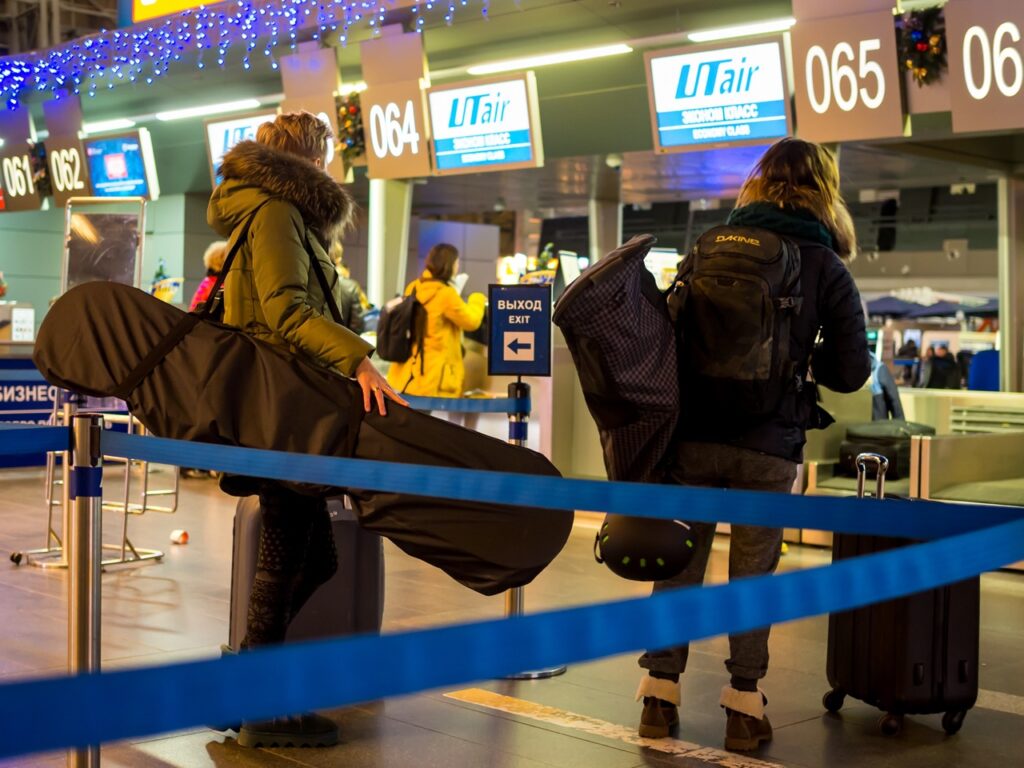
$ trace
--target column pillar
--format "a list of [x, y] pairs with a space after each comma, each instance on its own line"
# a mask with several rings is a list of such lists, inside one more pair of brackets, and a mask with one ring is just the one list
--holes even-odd
[[998, 263], [999, 297], [1000, 371], [1000, 387], [1002, 391], [1022, 392], [1022, 349], [1024, 342], [1024, 238], [1024, 180], [1010, 177], [998, 181]]
[[588, 226], [590, 249], [590, 264], [595, 263], [605, 255], [619, 246], [622, 241], [622, 206], [619, 201], [593, 199], [588, 200]]
[[404, 289], [405, 271], [408, 256], [412, 195], [412, 183], [404, 180], [369, 179], [368, 231], [367, 296], [372, 303], [379, 306]]

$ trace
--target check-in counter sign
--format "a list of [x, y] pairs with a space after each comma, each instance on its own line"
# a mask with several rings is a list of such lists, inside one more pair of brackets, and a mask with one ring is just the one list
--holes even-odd
[[797, 132], [804, 139], [827, 142], [880, 138], [902, 135], [905, 131], [897, 52], [891, 12], [883, 11], [797, 23], [793, 30], [793, 48], [796, 82]]
[[389, 102], [385, 105], [375, 103], [371, 108], [369, 114], [371, 143], [373, 151], [377, 158], [400, 157], [408, 146], [412, 154], [419, 154], [420, 134], [417, 128], [416, 113], [413, 102], [410, 98], [401, 109], [395, 102]]
[[0, 157], [0, 173], [5, 199], [5, 209], [9, 211], [39, 210], [42, 202], [35, 186], [30, 153], [26, 151], [9, 152]]
[[1024, 82], [1024, 4], [1017, 0], [988, 0], [984, 2], [967, 2], [963, 0], [952, 0], [945, 6], [950, 72], [952, 116], [954, 132], [1010, 130], [1024, 128], [1024, 105], [1021, 98]]
[[[965, 34], [963, 42], [963, 70], [966, 89], [972, 98], [979, 101], [988, 98], [994, 86], [1004, 97], [1013, 98], [1019, 94], [1024, 80], [1024, 69], [1020, 52], [1015, 45], [1021, 41], [1020, 30], [1015, 22], [1007, 21], [999, 25], [991, 35], [981, 26], [976, 25], [969, 28]], [[973, 63], [976, 52], [980, 65], [977, 72]]]
[[49, 155], [49, 162], [52, 182], [56, 190], [60, 192], [71, 192], [85, 190], [85, 184], [82, 173], [83, 164], [80, 150], [76, 148], [68, 148], [54, 151]]

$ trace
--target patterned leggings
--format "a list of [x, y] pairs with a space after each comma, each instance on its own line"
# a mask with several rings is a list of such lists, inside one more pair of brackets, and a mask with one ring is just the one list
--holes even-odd
[[277, 644], [284, 641], [289, 624], [316, 589], [337, 571], [337, 557], [325, 499], [301, 495], [281, 487], [268, 485], [259, 493], [262, 518], [256, 573], [250, 595], [244, 648]]

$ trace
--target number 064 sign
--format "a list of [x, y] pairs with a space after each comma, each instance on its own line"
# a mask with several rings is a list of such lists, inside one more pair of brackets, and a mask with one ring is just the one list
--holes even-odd
[[797, 23], [792, 31], [793, 62], [798, 135], [806, 140], [836, 142], [901, 136], [904, 131], [901, 84], [902, 76], [899, 66], [891, 11], [883, 11]]
[[363, 126], [367, 147], [366, 156], [369, 176], [373, 178], [394, 179], [422, 177], [430, 175], [429, 137], [425, 124], [424, 96], [418, 81], [407, 81], [370, 87], [362, 93]]

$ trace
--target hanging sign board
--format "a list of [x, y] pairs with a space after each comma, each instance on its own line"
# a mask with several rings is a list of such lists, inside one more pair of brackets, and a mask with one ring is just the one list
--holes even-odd
[[488, 364], [488, 375], [512, 375], [551, 376], [551, 340], [552, 336], [551, 307], [551, 285], [503, 285], [491, 284], [489, 288], [488, 314], [490, 318]]
[[951, 91], [952, 123], [954, 132], [1010, 130], [1024, 127], [1024, 6], [1019, 0], [988, 0], [984, 2], [960, 0], [951, 0], [945, 7], [946, 33]]
[[10, 145], [6, 143], [0, 151], [0, 185], [3, 191], [4, 211], [22, 211], [39, 210], [42, 205], [42, 200], [36, 185], [37, 174], [32, 146], [27, 142]]
[[665, 51], [652, 51], [645, 54], [645, 61], [654, 145], [657, 152], [672, 152], [705, 149], [717, 146], [768, 143], [791, 133], [789, 94], [784, 65], [782, 38], [759, 38], [755, 41], [742, 44], [689, 46]]
[[54, 200], [57, 206], [64, 207], [70, 197], [92, 196], [92, 191], [88, 167], [80, 140], [75, 137], [52, 137], [45, 140], [47, 163]]
[[883, 138], [904, 135], [907, 124], [904, 115], [901, 85], [903, 78], [899, 65], [892, 11], [882, 11], [841, 17], [799, 22], [791, 29], [794, 70], [797, 131], [801, 138], [817, 142], [837, 142]]
[[450, 174], [540, 167], [544, 164], [535, 79], [532, 71], [520, 74], [430, 88], [428, 96], [435, 174]]
[[418, 81], [406, 81], [370, 87], [360, 94], [369, 178], [392, 179], [403, 179], [429, 176], [431, 171], [429, 144], [422, 90]]
[[360, 43], [362, 72], [367, 85], [360, 98], [368, 177], [380, 179], [403, 179], [429, 176], [431, 171], [430, 136], [426, 113], [424, 89], [429, 85], [422, 35], [415, 33], [401, 33], [401, 27], [384, 27], [380, 36]]

